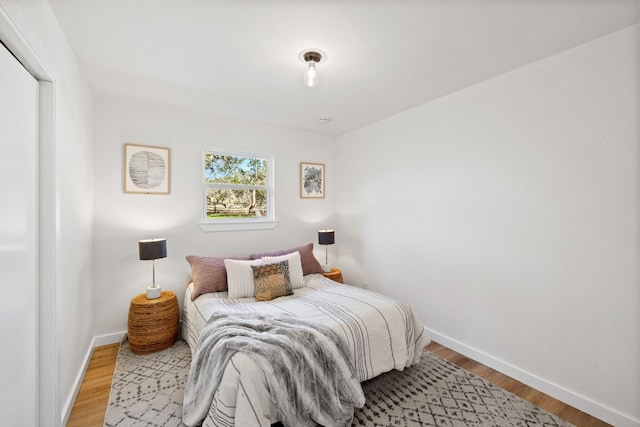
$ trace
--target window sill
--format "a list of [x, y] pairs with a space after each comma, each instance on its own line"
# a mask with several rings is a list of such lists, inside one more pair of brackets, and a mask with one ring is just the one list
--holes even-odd
[[278, 221], [230, 221], [228, 222], [201, 222], [198, 224], [203, 232], [239, 231], [250, 230], [264, 230], [276, 228]]

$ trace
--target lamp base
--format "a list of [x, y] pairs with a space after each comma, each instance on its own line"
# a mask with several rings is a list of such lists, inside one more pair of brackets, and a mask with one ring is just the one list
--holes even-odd
[[157, 299], [161, 297], [161, 290], [162, 290], [161, 286], [149, 286], [146, 291], [147, 299], [151, 300], [152, 299]]
[[322, 264], [323, 271], [327, 273], [332, 271], [332, 266], [329, 264], [324, 264], [323, 266]]

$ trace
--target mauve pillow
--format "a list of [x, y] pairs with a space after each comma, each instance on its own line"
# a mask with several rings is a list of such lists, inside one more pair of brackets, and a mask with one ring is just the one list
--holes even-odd
[[191, 267], [191, 275], [194, 285], [191, 297], [192, 301], [202, 294], [214, 292], [228, 291], [227, 274], [223, 257], [199, 256], [190, 255], [186, 257]]
[[263, 257], [271, 257], [285, 255], [298, 251], [300, 254], [303, 273], [305, 275], [316, 273], [324, 273], [321, 265], [315, 257], [313, 253], [313, 243], [308, 243], [310, 244], [294, 248], [273, 252], [250, 255], [251, 259], [260, 259]]

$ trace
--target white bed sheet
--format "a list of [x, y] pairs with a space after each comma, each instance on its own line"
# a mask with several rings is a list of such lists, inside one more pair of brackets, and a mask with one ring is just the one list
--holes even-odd
[[[305, 287], [294, 290], [294, 295], [265, 302], [256, 302], [254, 298], [229, 299], [227, 292], [210, 293], [199, 296], [195, 301], [191, 301], [192, 284], [187, 288], [183, 310], [183, 336], [194, 352], [200, 332], [211, 314], [218, 312], [249, 311], [272, 314], [285, 313], [299, 316], [326, 324], [346, 339], [350, 349], [353, 363], [361, 382], [393, 369], [401, 370], [418, 362], [424, 347], [430, 340], [422, 324], [409, 305], [377, 293], [332, 281], [319, 274], [305, 275]], [[275, 411], [270, 402], [269, 391], [263, 374], [249, 356], [237, 353], [228, 365], [203, 426], [268, 426], [278, 420]]]

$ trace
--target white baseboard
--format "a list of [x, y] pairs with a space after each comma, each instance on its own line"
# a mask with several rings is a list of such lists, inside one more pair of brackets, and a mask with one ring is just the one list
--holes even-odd
[[73, 386], [70, 393], [65, 402], [62, 413], [62, 420], [61, 425], [65, 426], [67, 423], [76, 398], [83, 380], [85, 374], [92, 356], [94, 348], [94, 339], [88, 348], [79, 371], [74, 381]]
[[94, 337], [94, 342], [92, 346], [97, 347], [110, 344], [121, 343], [124, 337], [127, 333], [127, 331], [120, 331], [109, 334], [102, 335]]
[[485, 365], [521, 382], [601, 420], [618, 427], [640, 427], [640, 421], [618, 412], [606, 406], [593, 401], [579, 394], [566, 389], [558, 385], [538, 377], [517, 367], [478, 350], [456, 340], [432, 330], [425, 328], [432, 340], [441, 344], [459, 353]]

